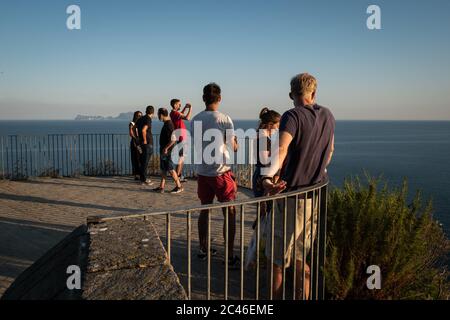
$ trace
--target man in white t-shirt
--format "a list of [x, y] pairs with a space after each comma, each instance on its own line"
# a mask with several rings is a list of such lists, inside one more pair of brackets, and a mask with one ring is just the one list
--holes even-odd
[[[218, 111], [221, 100], [221, 89], [216, 83], [210, 83], [203, 88], [203, 100], [206, 106], [205, 110], [201, 112], [192, 119], [191, 126], [191, 133], [194, 140], [194, 160], [196, 164], [196, 171], [198, 178], [198, 196], [202, 205], [213, 203], [215, 197], [221, 202], [227, 202], [235, 200], [236, 196], [237, 188], [234, 176], [229, 165], [230, 156], [232, 152], [236, 152], [238, 147], [236, 139], [234, 135], [234, 126], [230, 117]], [[233, 254], [235, 234], [235, 207], [228, 207], [228, 229], [229, 233], [228, 242], [228, 264], [230, 268], [236, 268], [240, 266], [239, 258]], [[208, 210], [202, 210], [199, 217], [198, 226], [200, 245], [200, 250], [197, 256], [204, 261], [207, 257]], [[216, 250], [211, 248], [210, 253], [215, 256]], [[224, 222], [223, 234], [225, 239], [225, 224]], [[224, 208], [223, 212], [225, 216], [227, 210]]]

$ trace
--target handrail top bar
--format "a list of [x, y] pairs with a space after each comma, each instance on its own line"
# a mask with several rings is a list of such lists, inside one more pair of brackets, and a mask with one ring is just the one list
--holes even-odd
[[244, 205], [248, 205], [268, 201], [281, 199], [292, 196], [308, 193], [322, 188], [329, 183], [328, 179], [323, 182], [296, 190], [271, 196], [253, 198], [229, 202], [206, 205], [200, 205], [188, 206], [172, 210], [149, 212], [135, 213], [131, 214], [125, 213], [115, 213], [107, 215], [103, 215], [87, 216], [87, 223], [99, 223], [114, 220], [149, 217], [153, 216], [169, 214], [184, 213], [191, 211], [198, 211], [208, 209], [219, 209], [225, 207]]

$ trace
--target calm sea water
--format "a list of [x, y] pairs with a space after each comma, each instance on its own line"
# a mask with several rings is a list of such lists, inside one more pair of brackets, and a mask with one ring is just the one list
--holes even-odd
[[[334, 158], [329, 170], [332, 184], [340, 186], [346, 177], [362, 175], [364, 171], [376, 176], [383, 175], [391, 184], [400, 185], [404, 178], [408, 179], [411, 194], [418, 189], [422, 190], [425, 197], [433, 199], [435, 210], [435, 217], [444, 224], [446, 231], [450, 234], [450, 122], [373, 121], [337, 121], [335, 143], [336, 149]], [[44, 135], [54, 133], [76, 134], [81, 133], [127, 133], [127, 122], [119, 121], [0, 121], [0, 135]], [[257, 121], [237, 120], [234, 125], [238, 128], [248, 129], [256, 126]], [[154, 121], [154, 133], [159, 133], [161, 126], [160, 122]]]

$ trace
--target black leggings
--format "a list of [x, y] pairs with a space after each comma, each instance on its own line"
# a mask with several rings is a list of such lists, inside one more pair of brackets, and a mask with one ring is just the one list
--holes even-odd
[[140, 174], [139, 157], [140, 156], [137, 149], [135, 144], [133, 140], [131, 140], [130, 145], [131, 158], [132, 168], [132, 175], [136, 176]]

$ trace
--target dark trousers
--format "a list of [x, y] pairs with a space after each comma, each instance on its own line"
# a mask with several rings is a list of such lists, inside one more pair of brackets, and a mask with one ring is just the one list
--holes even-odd
[[136, 176], [139, 175], [140, 175], [140, 171], [139, 160], [140, 155], [137, 149], [135, 142], [132, 140], [131, 139], [130, 146], [131, 157], [132, 169], [132, 175]]
[[142, 145], [142, 153], [140, 156], [140, 166], [139, 164], [140, 170], [140, 178], [141, 182], [145, 182], [147, 179], [147, 170], [150, 159], [153, 153], [153, 146], [148, 144], [146, 145]]

